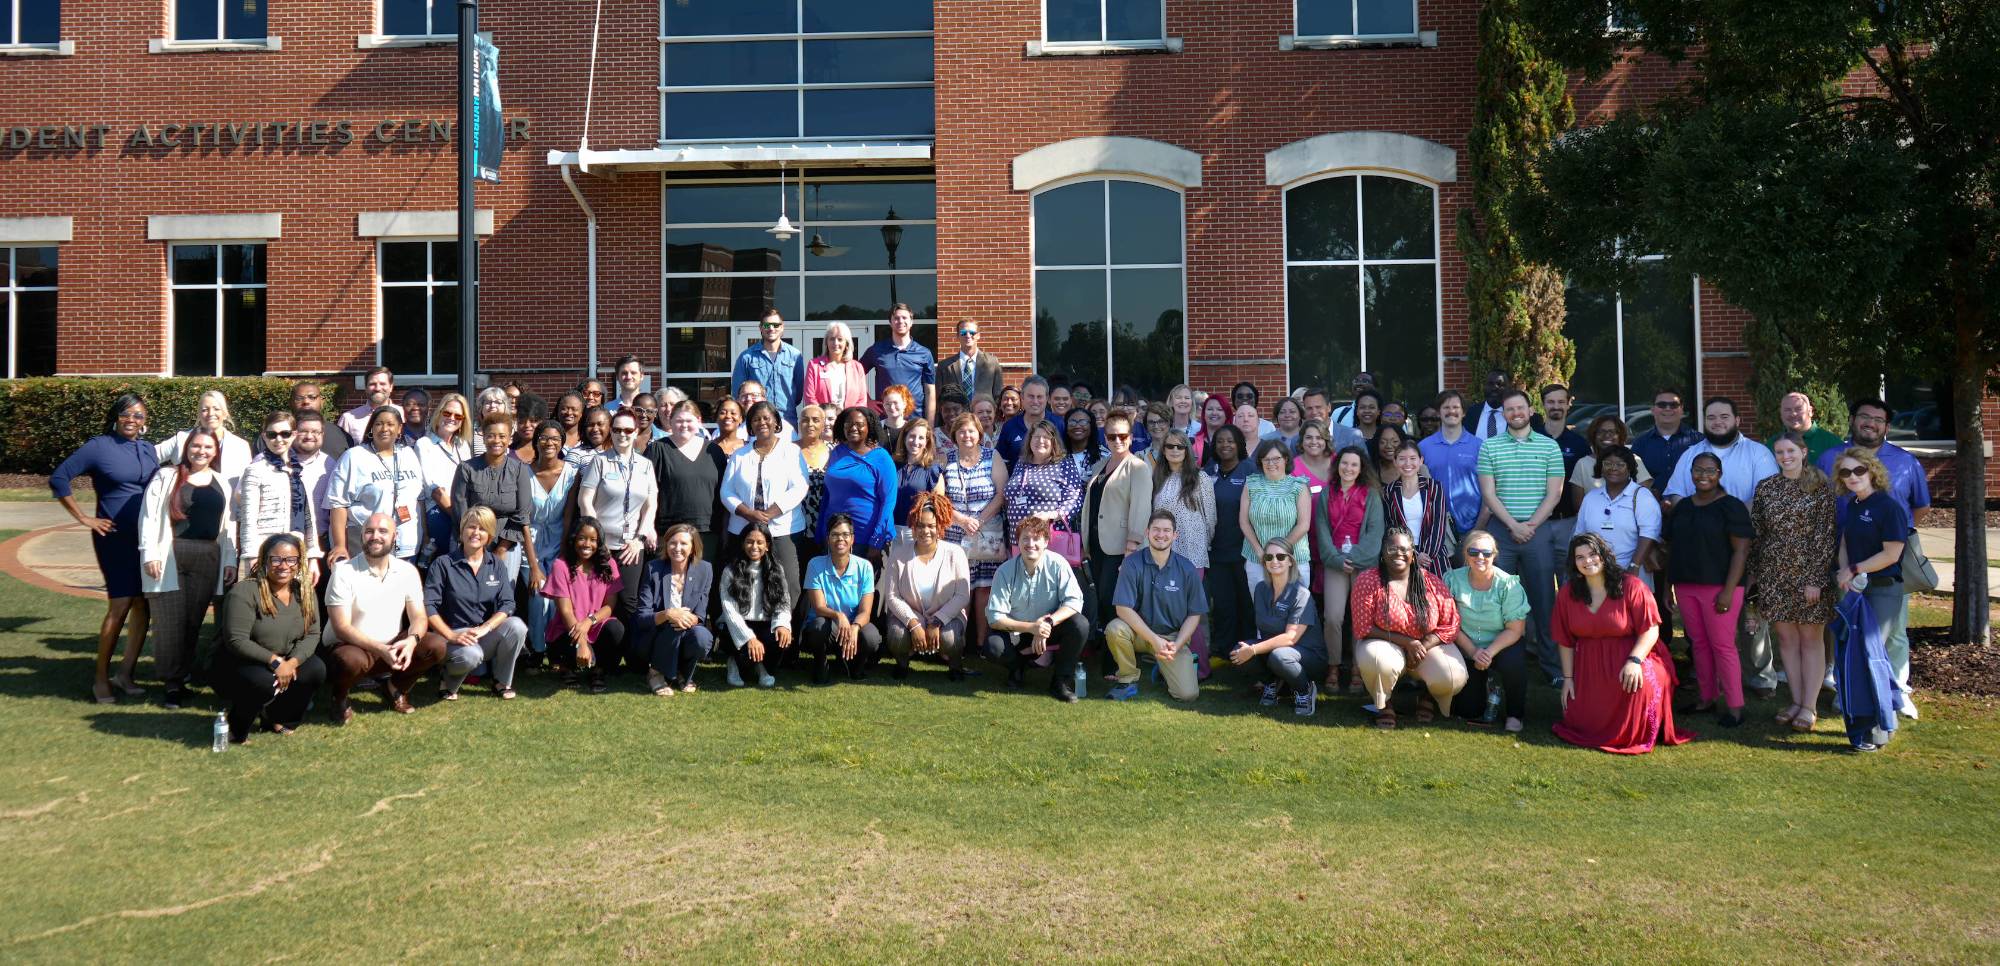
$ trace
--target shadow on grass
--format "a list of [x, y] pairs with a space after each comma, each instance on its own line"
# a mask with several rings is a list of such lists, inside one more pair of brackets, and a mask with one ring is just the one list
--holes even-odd
[[159, 709], [97, 712], [85, 717], [93, 729], [104, 734], [130, 738], [153, 739], [192, 748], [209, 748], [212, 738], [212, 713], [196, 708], [177, 711]]

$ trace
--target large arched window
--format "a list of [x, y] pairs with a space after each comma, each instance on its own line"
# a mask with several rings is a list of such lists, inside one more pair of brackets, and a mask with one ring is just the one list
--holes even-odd
[[1170, 387], [1185, 380], [1183, 197], [1176, 190], [1130, 179], [1092, 179], [1065, 184], [1039, 192], [1033, 199], [1036, 371], [1090, 384], [1104, 393], [1129, 384], [1144, 398], [1164, 398]]
[[1357, 370], [1370, 369], [1387, 398], [1413, 403], [1438, 391], [1442, 382], [1436, 196], [1433, 185], [1382, 173], [1336, 174], [1294, 185], [1285, 192], [1287, 320], [1291, 386], [1347, 387]]

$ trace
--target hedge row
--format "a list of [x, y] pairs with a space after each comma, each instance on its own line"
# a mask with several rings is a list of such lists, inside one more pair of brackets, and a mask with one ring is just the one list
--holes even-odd
[[[46, 474], [80, 445], [101, 431], [104, 418], [113, 400], [129, 391], [145, 399], [149, 411], [147, 439], [160, 440], [193, 425], [201, 394], [215, 388], [227, 396], [238, 433], [247, 439], [267, 412], [289, 405], [293, 381], [274, 378], [43, 378], [0, 380], [0, 471]], [[325, 398], [338, 399], [339, 387], [329, 383]]]

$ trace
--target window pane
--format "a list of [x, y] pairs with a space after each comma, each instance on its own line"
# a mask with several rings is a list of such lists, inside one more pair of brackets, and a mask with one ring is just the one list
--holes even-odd
[[1036, 302], [1036, 372], [1102, 386], [1107, 382], [1105, 334], [1105, 274], [1098, 271], [1035, 272]]
[[432, 0], [431, 9], [431, 33], [441, 35], [456, 35], [458, 31], [458, 12], [455, 0]]
[[1289, 190], [1286, 194], [1287, 258], [1291, 261], [1330, 261], [1355, 259], [1358, 249], [1356, 238], [1357, 220], [1355, 186], [1352, 176], [1315, 181]]
[[930, 81], [933, 77], [933, 40], [917, 39], [830, 40], [806, 42], [804, 50], [804, 82], [811, 83]]
[[21, 287], [52, 287], [57, 285], [58, 249], [52, 246], [44, 247], [27, 247], [14, 249], [16, 280], [15, 284]]
[[441, 241], [431, 243], [431, 268], [433, 280], [439, 282], [456, 282], [459, 278], [459, 247], [456, 241], [447, 242]]
[[1435, 257], [1432, 189], [1427, 185], [1402, 179], [1369, 176], [1362, 181], [1363, 232], [1366, 259], [1427, 259]]
[[386, 34], [424, 34], [429, 32], [427, 18], [430, 6], [429, 0], [381, 0], [381, 29]]
[[729, 376], [717, 377], [677, 377], [668, 379], [668, 384], [681, 390], [701, 405], [705, 422], [713, 419], [714, 404], [729, 393]]
[[232, 39], [261, 39], [268, 35], [266, 24], [267, 9], [264, 0], [228, 0], [223, 5], [225, 37]]
[[1101, 40], [1099, 0], [1045, 0], [1047, 40], [1051, 42], [1096, 42]]
[[[889, 258], [882, 227], [856, 227], [808, 228], [808, 235], [824, 242], [823, 254], [814, 254], [810, 247], [806, 249], [806, 268], [816, 271], [843, 270], [876, 270], [889, 268]], [[901, 235], [896, 251], [895, 267], [900, 269], [933, 268], [936, 264], [937, 231], [935, 226], [925, 225], [896, 226]]]
[[1359, 336], [1358, 268], [1350, 267], [1302, 267], [1288, 269], [1288, 350], [1290, 361], [1290, 381], [1295, 385], [1346, 386], [1361, 367]]
[[174, 292], [174, 336], [173, 371], [175, 375], [215, 375], [216, 327], [216, 292], [212, 290], [182, 290]]
[[[665, 192], [666, 216], [670, 224], [707, 223], [741, 223], [766, 227], [773, 223], [780, 200], [777, 182], [767, 184], [670, 187]], [[797, 181], [793, 179], [785, 188], [785, 207], [793, 216], [803, 212]], [[830, 184], [826, 193], [829, 201], [835, 196]]]
[[936, 315], [936, 277], [928, 275], [833, 276], [813, 275], [806, 280], [804, 319], [813, 323], [838, 320], [875, 322], [887, 319], [890, 306], [899, 301], [909, 304], [916, 318], [934, 319]]
[[382, 333], [381, 357], [383, 365], [398, 373], [422, 373], [426, 371], [426, 293], [422, 287], [384, 288], [381, 293]]
[[1050, 190], [1036, 195], [1033, 203], [1035, 252], [1033, 261], [1037, 266], [1105, 264], [1104, 192], [1105, 182], [1087, 181]]
[[260, 244], [222, 245], [222, 281], [228, 284], [261, 284], [266, 282], [265, 246]]
[[1178, 264], [1182, 261], [1181, 202], [1180, 195], [1172, 190], [1138, 182], [1113, 180], [1109, 183], [1111, 228], [1111, 264]]
[[797, 276], [745, 277], [716, 276], [708, 278], [674, 278], [667, 281], [667, 319], [668, 323], [707, 322], [734, 322], [755, 323], [765, 308], [775, 307], [788, 318], [797, 319], [799, 284]]
[[729, 344], [729, 330], [724, 327], [673, 326], [667, 329], [667, 348], [668, 370], [674, 372], [729, 372], [734, 359]]
[[[1890, 368], [1886, 381], [1884, 400], [1890, 405], [1890, 425], [1887, 433], [1889, 440], [1900, 443], [1955, 439], [1952, 418], [1952, 396], [1948, 382], [1916, 380], [1906, 375], [1908, 368]], [[1851, 398], [1868, 398], [1858, 395]]]
[[1113, 343], [1113, 377], [1118, 384], [1135, 386], [1142, 398], [1163, 399], [1173, 386], [1185, 380], [1182, 270], [1178, 269], [1113, 270], [1112, 271]]
[[809, 184], [807, 217], [812, 222], [886, 220], [892, 210], [896, 219], [931, 220], [936, 218], [935, 183], [925, 182], [833, 182]]
[[[782, 243], [762, 228], [681, 228], [666, 230], [666, 270], [670, 272], [726, 272], [775, 271], [797, 268], [798, 252], [801, 241], [798, 235]], [[775, 190], [770, 200], [775, 203]]]
[[803, 32], [857, 32], [929, 30], [933, 28], [932, 0], [871, 0], [864, 2], [849, 0], [803, 0]]
[[379, 271], [382, 282], [421, 282], [427, 280], [427, 243], [420, 242], [382, 243]]
[[[60, 17], [58, 0], [14, 0], [19, 4], [20, 32], [18, 43], [57, 43], [60, 39]], [[0, 10], [4, 10], [9, 4], [0, 4]]]
[[[217, 39], [218, 20], [215, 0], [176, 0], [175, 11], [175, 38], [182, 40]], [[212, 358], [208, 367], [213, 368]]]
[[[1572, 288], [1565, 292], [1565, 313], [1564, 334], [1575, 342], [1577, 351], [1576, 369], [1570, 384], [1574, 398], [1583, 402], [1623, 404], [1619, 399], [1615, 304], [1610, 293]], [[1653, 387], [1636, 385], [1627, 388], [1635, 400]]]
[[935, 131], [933, 92], [930, 87], [909, 88], [838, 90], [816, 90], [805, 93], [805, 135], [825, 137], [878, 136], [931, 136]]
[[1416, 32], [1414, 18], [1415, 14], [1413, 0], [1358, 0], [1359, 35], [1410, 35]]
[[171, 278], [174, 284], [214, 284], [217, 280], [217, 257], [216, 246], [202, 245], [178, 245], [171, 248]]
[[1366, 270], [1368, 365], [1377, 375], [1377, 387], [1390, 400], [1412, 402], [1430, 397], [1438, 391], [1437, 291], [1435, 267], [1427, 266], [1370, 266]]
[[1664, 262], [1646, 262], [1639, 282], [1623, 294], [1623, 329], [1626, 386], [1636, 399], [1650, 404], [1652, 391], [1663, 386], [1677, 386], [1685, 398], [1694, 399], [1695, 365], [1693, 286], [1690, 275], [1668, 272]]
[[1352, 0], [1297, 0], [1297, 32], [1301, 37], [1353, 35], [1353, 11]]
[[433, 289], [432, 303], [433, 359], [430, 371], [434, 374], [456, 374], [459, 370], [459, 314], [460, 304], [458, 287], [453, 286]]
[[703, 93], [678, 93], [665, 96], [666, 126], [665, 135], [668, 140], [682, 140], [797, 136], [797, 95], [791, 91], [764, 91], [759, 92]]
[[1161, 0], [1104, 0], [1105, 14], [1107, 18], [1106, 35], [1107, 40], [1160, 40], [1164, 35], [1162, 18], [1163, 8]]
[[666, 34], [670, 36], [686, 36], [732, 34], [791, 33], [796, 30], [796, 12], [794, 0], [674, 0], [665, 4]]
[[798, 70], [796, 43], [788, 41], [777, 42], [672, 44], [665, 48], [665, 84], [673, 86], [755, 85], [796, 83]]
[[14, 323], [15, 374], [19, 377], [49, 376], [56, 372], [57, 348], [57, 292], [27, 292], [16, 295], [19, 316]]
[[223, 292], [224, 320], [224, 375], [233, 376], [262, 375], [266, 367], [266, 291], [261, 289], [245, 289]]

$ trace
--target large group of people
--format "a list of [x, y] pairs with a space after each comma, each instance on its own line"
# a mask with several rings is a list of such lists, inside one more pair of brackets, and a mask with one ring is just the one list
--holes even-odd
[[[290, 407], [254, 417], [249, 441], [220, 392], [203, 396], [194, 426], [149, 443], [147, 403], [125, 395], [49, 481], [56, 498], [91, 531], [110, 601], [100, 630], [93, 699], [110, 703], [145, 691], [132, 679], [150, 626], [156, 668], [170, 708], [188, 705], [199, 678], [194, 643], [213, 603], [219, 641], [206, 675], [237, 739], [298, 727], [324, 681], [337, 725], [352, 717], [355, 690], [380, 690], [385, 705], [412, 714], [421, 680], [457, 701], [468, 681], [515, 697], [517, 675], [543, 671], [598, 695], [627, 686], [665, 698], [695, 691], [705, 663], [732, 687], [772, 688], [789, 669], [823, 685], [937, 662], [953, 682], [995, 664], [1010, 688], [1046, 667], [1048, 693], [1072, 703], [1095, 687], [1115, 701], [1154, 685], [1179, 702], [1217, 673], [1272, 707], [1287, 695], [1298, 717], [1337, 694], [1392, 730], [1405, 716], [1522, 731], [1531, 683], [1545, 681], [1559, 698], [1554, 733], [1570, 743], [1630, 754], [1693, 736], [1675, 718], [1677, 622], [1688, 640], [1694, 681], [1680, 712], [1744, 721], [1747, 696], [1788, 688], [1778, 721], [1813, 732], [1825, 687], [1833, 687], [1853, 747], [1874, 749], [1917, 711], [1909, 696], [1904, 568], [1912, 565], [1913, 512], [1929, 504], [1921, 468], [1885, 438], [1887, 406], [1857, 401], [1845, 441], [1814, 425], [1810, 399], [1786, 397], [1781, 428], [1766, 444], [1743, 437], [1733, 400], [1704, 400], [1699, 431], [1686, 424], [1678, 390], [1653, 394], [1652, 425], [1636, 437], [1615, 412], [1567, 425], [1574, 400], [1561, 384], [1530, 393], [1493, 371], [1480, 398], [1386, 399], [1371, 373], [1335, 391], [1306, 386], [1267, 405], [1247, 381], [1223, 394], [1176, 385], [1155, 402], [1041, 373], [1007, 384], [977, 325], [957, 326], [958, 352], [940, 360], [911, 336], [910, 311], [890, 314], [890, 336], [862, 350], [845, 324], [827, 325], [822, 357], [805, 360], [774, 311], [735, 363], [727, 396], [647, 391], [648, 370], [637, 358], [620, 359], [612, 389], [591, 375], [550, 404], [517, 385], [398, 397], [388, 369], [363, 379], [367, 400], [329, 422], [319, 383], [298, 383]], [[89, 476], [97, 495], [94, 515], [72, 498], [71, 481]]]

